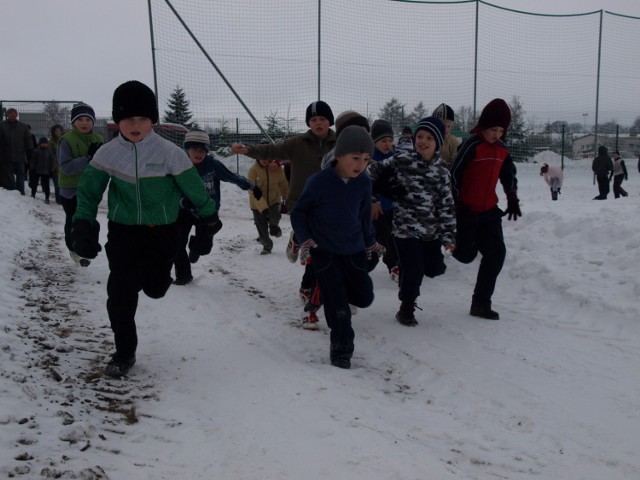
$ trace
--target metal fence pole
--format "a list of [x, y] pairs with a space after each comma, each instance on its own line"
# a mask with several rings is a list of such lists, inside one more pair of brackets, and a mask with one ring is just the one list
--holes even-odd
[[603, 10], [600, 10], [599, 40], [598, 45], [597, 75], [596, 92], [595, 116], [594, 145], [594, 154], [597, 150], [598, 137], [599, 109], [599, 97], [600, 87], [601, 65], [601, 59], [603, 24]]

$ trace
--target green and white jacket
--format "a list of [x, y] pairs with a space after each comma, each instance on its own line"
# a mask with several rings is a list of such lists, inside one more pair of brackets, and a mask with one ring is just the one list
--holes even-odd
[[164, 225], [174, 223], [177, 219], [181, 192], [192, 201], [201, 217], [210, 216], [215, 212], [215, 203], [208, 194], [201, 179], [184, 150], [151, 131], [147, 137], [138, 143], [129, 142], [120, 136], [105, 144], [98, 150], [82, 175], [78, 186], [77, 209], [72, 221], [84, 219], [90, 221], [94, 220], [105, 190], [109, 185], [108, 198], [108, 219], [119, 224], [130, 225]]

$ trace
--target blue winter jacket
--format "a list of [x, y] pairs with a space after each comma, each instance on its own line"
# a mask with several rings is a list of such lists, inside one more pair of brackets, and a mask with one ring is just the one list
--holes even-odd
[[245, 178], [230, 171], [223, 163], [216, 159], [211, 155], [207, 155], [201, 164], [195, 165], [197, 171], [204, 183], [207, 191], [217, 206], [216, 213], [219, 211], [221, 198], [220, 183], [222, 181], [234, 184], [243, 190], [247, 190], [251, 189], [255, 186]]
[[338, 255], [351, 255], [361, 252], [375, 243], [375, 232], [372, 224], [371, 215], [372, 188], [370, 180], [366, 172], [345, 182], [336, 172], [334, 168], [326, 168], [308, 178], [301, 195], [291, 213], [291, 223], [300, 245], [310, 238], [317, 243], [319, 248]]

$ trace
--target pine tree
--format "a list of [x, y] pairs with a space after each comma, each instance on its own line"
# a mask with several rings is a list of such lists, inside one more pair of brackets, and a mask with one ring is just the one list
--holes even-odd
[[186, 94], [180, 86], [176, 86], [174, 90], [170, 95], [167, 108], [164, 113], [163, 122], [168, 123], [173, 123], [182, 125], [189, 129], [198, 128], [198, 124], [195, 122], [191, 122], [193, 115], [189, 108], [190, 103], [186, 98]]

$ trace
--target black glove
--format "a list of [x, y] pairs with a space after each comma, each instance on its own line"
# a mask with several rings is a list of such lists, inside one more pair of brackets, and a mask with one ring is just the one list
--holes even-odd
[[223, 225], [219, 218], [217, 214], [213, 214], [212, 216], [206, 217], [201, 218], [200, 222], [199, 227], [196, 232], [196, 235], [200, 235], [209, 237], [213, 237], [217, 232], [219, 232]]
[[522, 214], [519, 205], [519, 200], [516, 191], [512, 191], [507, 194], [507, 208], [504, 215], [508, 215], [508, 220], [512, 220], [517, 221], [517, 218], [522, 216]]
[[190, 263], [196, 263], [201, 255], [206, 255], [210, 253], [212, 248], [213, 241], [213, 237], [208, 237], [196, 234], [191, 236], [189, 242], [189, 252], [188, 256]]
[[383, 165], [378, 171], [378, 176], [372, 187], [374, 195], [381, 195], [392, 200], [398, 200], [406, 196], [408, 192], [404, 186], [397, 177], [395, 169], [389, 165]]
[[81, 257], [89, 259], [94, 259], [102, 249], [101, 245], [99, 243], [99, 236], [100, 226], [97, 221], [91, 222], [87, 220], [78, 220], [72, 224], [71, 235], [71, 241], [73, 252], [74, 252]]
[[260, 200], [262, 197], [262, 192], [260, 188], [258, 186], [254, 186], [252, 190], [253, 192], [253, 194], [256, 200]]
[[102, 145], [102, 143], [98, 142], [94, 142], [89, 145], [89, 148], [87, 153], [86, 156], [91, 160], [97, 151]]
[[202, 218], [196, 228], [196, 234], [191, 236], [189, 242], [189, 252], [188, 256], [191, 263], [196, 263], [200, 256], [209, 254], [212, 248], [214, 235], [222, 228], [222, 223], [217, 214], [211, 216]]

